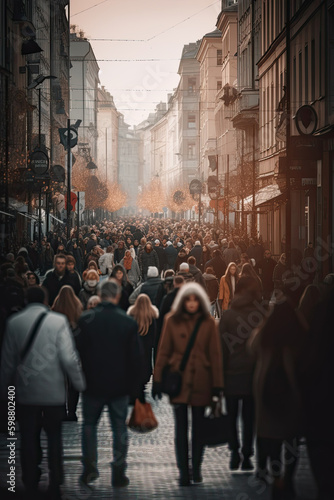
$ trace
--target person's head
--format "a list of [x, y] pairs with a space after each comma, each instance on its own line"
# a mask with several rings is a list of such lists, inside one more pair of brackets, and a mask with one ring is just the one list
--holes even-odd
[[79, 318], [82, 312], [82, 305], [80, 300], [76, 296], [72, 287], [68, 285], [64, 285], [60, 290], [52, 305], [52, 310], [65, 315], [72, 326], [76, 325]]
[[234, 262], [230, 262], [226, 270], [225, 276], [235, 276], [237, 272], [237, 266]]
[[134, 239], [134, 243], [133, 241], [134, 247], [138, 247], [139, 245], [139, 240], [138, 239]]
[[149, 278], [158, 277], [159, 273], [158, 268], [154, 266], [149, 266], [148, 269], [147, 274], [147, 278]]
[[196, 266], [196, 258], [194, 256], [190, 256], [187, 260], [188, 264], [194, 266]]
[[110, 302], [116, 305], [119, 302], [121, 294], [121, 287], [118, 282], [118, 281], [113, 278], [109, 278], [108, 281], [103, 281], [103, 282], [99, 284], [97, 292], [102, 302]]
[[127, 314], [133, 317], [136, 321], [138, 325], [138, 331], [141, 336], [145, 336], [148, 332], [150, 326], [154, 318], [158, 318], [159, 314], [158, 310], [152, 304], [150, 299], [148, 295], [144, 294], [139, 294], [133, 306], [129, 308]]
[[268, 259], [271, 258], [271, 251], [268, 249], [266, 249], [264, 253], [264, 258]]
[[119, 240], [117, 244], [118, 244], [118, 248], [121, 249], [125, 248], [124, 247], [124, 242], [123, 240]]
[[129, 259], [133, 256], [131, 256], [131, 252], [130, 249], [127, 249], [125, 252], [125, 256], [128, 260]]
[[65, 248], [63, 244], [59, 244], [61, 245], [58, 245], [57, 250], [57, 254], [61, 254], [65, 252]]
[[286, 254], [284, 253], [282, 253], [279, 259], [280, 262], [284, 265], [286, 265]]
[[206, 273], [208, 274], [215, 275], [215, 273], [213, 267], [209, 266], [206, 268]]
[[88, 269], [85, 279], [86, 285], [91, 289], [97, 288], [96, 287], [99, 282], [99, 274], [93, 269], [90, 269], [89, 271]]
[[125, 285], [127, 280], [126, 276], [126, 272], [125, 269], [122, 265], [118, 264], [113, 268], [110, 278], [115, 278], [120, 285], [121, 286]]
[[45, 242], [45, 246], [47, 250], [50, 250], [51, 249], [51, 245], [50, 242]]
[[13, 253], [8, 253], [6, 256], [6, 260], [11, 263], [14, 263], [15, 260], [14, 255]]
[[28, 283], [28, 287], [29, 287], [41, 284], [39, 278], [37, 274], [31, 271], [29, 271], [26, 275]]
[[195, 283], [187, 283], [182, 286], [177, 295], [172, 306], [172, 311], [177, 319], [183, 319], [196, 314], [206, 316], [210, 316], [210, 304], [209, 299], [205, 291], [199, 284]]
[[175, 273], [173, 269], [168, 269], [163, 273], [163, 277], [164, 279], [173, 277], [174, 275], [175, 277]]
[[112, 253], [112, 249], [113, 249], [111, 245], [110, 244], [107, 248], [106, 252], [108, 253]]
[[173, 281], [174, 288], [180, 288], [185, 284], [185, 280], [184, 280], [183, 276], [177, 275], [178, 276], [174, 276]]
[[234, 243], [231, 239], [228, 244], [228, 248], [231, 249], [235, 248], [235, 247]]
[[26, 263], [24, 257], [20, 256], [18, 256], [15, 261], [14, 266], [15, 271], [18, 275], [26, 273], [27, 269], [26, 268]]
[[88, 299], [87, 304], [87, 310], [94, 308], [100, 303], [101, 303], [101, 298], [97, 295], [93, 295]]
[[66, 267], [69, 272], [73, 273], [75, 269], [76, 262], [74, 257], [70, 255], [69, 255], [67, 256], [66, 257]]
[[186, 262], [182, 262], [179, 267], [179, 272], [184, 274], [189, 273], [189, 264]]
[[241, 276], [256, 277], [257, 277], [256, 273], [253, 268], [252, 264], [249, 262], [244, 264], [243, 265], [241, 271]]
[[247, 262], [249, 262], [249, 258], [247, 253], [241, 253], [240, 257], [240, 261], [242, 265], [243, 264]]
[[151, 242], [147, 242], [149, 243], [146, 243], [145, 247], [145, 251], [148, 253], [151, 253], [153, 249]]
[[61, 254], [57, 254], [54, 258], [54, 267], [55, 271], [58, 276], [62, 276], [65, 274], [66, 268], [66, 257], [65, 255], [60, 253]]
[[28, 288], [26, 292], [26, 299], [28, 304], [37, 303], [48, 305], [48, 293], [47, 289], [42, 286], [35, 285]]
[[90, 270], [92, 269], [96, 271], [97, 272], [98, 272], [98, 268], [97, 264], [95, 260], [90, 260], [88, 264], [87, 269]]

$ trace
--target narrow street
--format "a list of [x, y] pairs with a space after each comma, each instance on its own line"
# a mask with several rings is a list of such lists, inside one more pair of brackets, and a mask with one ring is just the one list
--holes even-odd
[[[138, 500], [155, 499], [180, 499], [241, 500], [270, 499], [270, 491], [255, 481], [253, 473], [238, 472], [229, 471], [229, 452], [226, 446], [206, 449], [202, 470], [204, 482], [200, 485], [192, 486], [188, 488], [180, 488], [177, 481], [178, 473], [175, 462], [173, 433], [174, 429], [171, 406], [165, 396], [162, 401], [153, 403], [153, 408], [159, 422], [159, 428], [151, 433], [142, 435], [130, 432], [130, 441], [127, 474], [131, 482], [127, 488], [119, 490], [112, 489], [110, 485], [110, 468], [111, 454], [110, 450], [111, 434], [107, 412], [103, 413], [99, 427], [99, 479], [92, 484], [92, 490], [85, 489], [79, 485], [79, 478], [82, 470], [80, 434], [81, 428], [81, 412], [79, 408], [79, 422], [67, 422], [63, 424], [64, 463], [65, 481], [62, 490], [66, 499], [70, 500], [107, 499]], [[315, 487], [309, 467], [305, 445], [301, 444], [301, 456], [295, 481], [298, 500], [310, 500], [316, 497]], [[4, 488], [8, 471], [5, 435], [1, 433], [0, 442], [0, 487]], [[40, 490], [46, 490], [48, 482], [45, 435], [43, 437], [43, 457]], [[19, 460], [17, 460], [17, 490], [21, 486]], [[9, 493], [5, 498], [13, 496]], [[17, 453], [19, 449], [18, 440]]]

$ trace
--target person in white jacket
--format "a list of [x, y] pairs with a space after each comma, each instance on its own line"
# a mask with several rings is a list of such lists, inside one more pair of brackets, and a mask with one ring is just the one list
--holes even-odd
[[112, 251], [112, 246], [108, 246], [106, 252], [102, 255], [99, 258], [99, 265], [102, 275], [110, 275], [114, 266], [114, 254]]
[[[77, 391], [85, 391], [85, 382], [80, 361], [67, 319], [64, 315], [49, 311], [47, 291], [41, 287], [35, 286], [27, 290], [28, 304], [26, 308], [10, 317], [7, 322], [1, 354], [1, 397], [9, 402], [15, 401], [16, 414], [19, 424], [21, 439], [21, 458], [22, 480], [30, 499], [36, 497], [41, 471], [39, 467], [42, 460], [40, 442], [41, 427], [44, 427], [48, 441], [49, 487], [49, 498], [61, 498], [60, 486], [63, 482], [62, 439], [61, 427], [65, 414], [66, 392], [66, 374]], [[33, 329], [40, 317], [40, 323], [33, 341], [26, 355], [21, 357]], [[11, 437], [15, 432], [15, 419], [8, 431]]]

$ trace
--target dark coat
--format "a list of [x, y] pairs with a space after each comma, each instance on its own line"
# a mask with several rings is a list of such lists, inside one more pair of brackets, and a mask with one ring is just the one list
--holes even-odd
[[197, 267], [193, 265], [189, 265], [189, 272], [193, 275], [194, 279], [195, 282], [199, 284], [205, 289], [206, 289], [205, 281], [201, 272]]
[[253, 330], [259, 323], [261, 316], [253, 304], [253, 296], [247, 295], [237, 296], [232, 302], [229, 310], [225, 311], [220, 320], [219, 329], [222, 343], [225, 389], [224, 387], [225, 394], [229, 396], [234, 395], [240, 396], [251, 395], [253, 387], [253, 378], [255, 366], [255, 356], [250, 352], [247, 342]]
[[159, 308], [164, 295], [165, 295], [165, 291], [164, 284], [163, 280], [159, 277], [152, 277], [148, 278], [146, 282], [142, 284], [141, 289], [141, 293], [147, 294], [151, 301], [151, 303]]
[[167, 268], [170, 269], [174, 269], [175, 263], [178, 253], [176, 249], [173, 245], [168, 245], [165, 250], [165, 254], [167, 258]]
[[196, 263], [197, 267], [201, 268], [202, 271], [202, 261], [203, 251], [202, 246], [198, 245], [195, 245], [192, 249], [189, 254], [189, 256], [194, 256], [196, 259]]
[[124, 247], [122, 249], [118, 248], [115, 249], [114, 256], [114, 262], [115, 264], [120, 263], [120, 261], [124, 258], [126, 247], [125, 249], [125, 244]]
[[171, 308], [177, 294], [180, 288], [175, 288], [170, 292], [164, 296], [160, 306], [159, 313], [159, 317], [157, 321], [157, 332], [155, 342], [154, 360], [155, 362], [157, 350], [159, 342], [165, 316], [171, 311]]
[[226, 264], [222, 257], [218, 256], [214, 256], [211, 260], [207, 261], [205, 265], [205, 269], [209, 268], [207, 267], [212, 267], [218, 280], [222, 279], [221, 278], [225, 273], [227, 268]]
[[167, 269], [167, 257], [165, 253], [165, 249], [163, 247], [159, 246], [154, 246], [154, 249], [158, 256], [159, 262], [159, 267], [158, 265], [159, 273]]
[[139, 392], [143, 378], [142, 350], [135, 320], [129, 316], [117, 306], [107, 302], [103, 302], [93, 309], [83, 313], [78, 323], [77, 347], [82, 361], [83, 370], [87, 384], [86, 393], [92, 396], [111, 398], [122, 397], [128, 395], [136, 396]]
[[184, 262], [187, 262], [188, 256], [189, 256], [184, 248], [181, 248], [176, 258], [174, 268], [174, 269], [176, 273], [179, 269], [180, 264]]
[[218, 297], [219, 287], [219, 283], [215, 275], [204, 273], [203, 278], [205, 282], [206, 289], [211, 303], [214, 303]]
[[147, 276], [148, 267], [152, 266], [157, 267], [158, 270], [159, 268], [159, 259], [157, 254], [154, 248], [151, 252], [147, 252], [145, 248], [144, 249], [140, 254], [139, 257], [139, 264], [141, 271], [142, 278], [145, 280]]
[[139, 336], [140, 342], [142, 346], [143, 350], [143, 383], [146, 384], [150, 379], [153, 371], [152, 368], [152, 349], [154, 348], [155, 344], [157, 325], [156, 319], [153, 319], [152, 324], [151, 324], [147, 333], [145, 336]]
[[80, 291], [81, 287], [80, 281], [77, 275], [71, 274], [67, 269], [64, 275], [60, 280], [53, 269], [47, 273], [45, 278], [43, 282], [43, 286], [48, 290], [49, 298], [49, 304], [51, 307], [62, 286], [67, 285], [72, 287], [76, 295], [78, 295]]
[[274, 288], [273, 273], [275, 268], [277, 264], [275, 260], [274, 259], [270, 257], [268, 260], [268, 258], [264, 258], [258, 265], [264, 293], [266, 295], [270, 294], [273, 290]]

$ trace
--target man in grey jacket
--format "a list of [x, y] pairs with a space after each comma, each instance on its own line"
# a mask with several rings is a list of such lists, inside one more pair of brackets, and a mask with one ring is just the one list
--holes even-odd
[[[1, 362], [1, 397], [7, 399], [9, 386], [15, 394], [17, 417], [19, 423], [21, 438], [21, 458], [22, 480], [30, 499], [36, 496], [41, 471], [39, 467], [42, 460], [40, 442], [41, 427], [44, 427], [48, 441], [49, 485], [48, 498], [61, 498], [60, 486], [63, 481], [62, 446], [61, 424], [65, 413], [66, 391], [66, 374], [77, 391], [85, 390], [85, 383], [78, 354], [76, 350], [67, 319], [64, 315], [49, 311], [47, 306], [48, 302], [47, 291], [41, 287], [30, 287], [27, 292], [28, 306], [23, 310], [13, 315], [7, 322], [2, 351]], [[34, 339], [26, 355], [22, 359], [22, 354], [34, 325], [44, 313]]]

